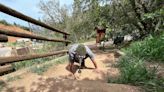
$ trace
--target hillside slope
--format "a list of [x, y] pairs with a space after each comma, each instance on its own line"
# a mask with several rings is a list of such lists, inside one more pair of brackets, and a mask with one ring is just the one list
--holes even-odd
[[[22, 33], [32, 34], [32, 33], [19, 27], [13, 26], [9, 26], [2, 24], [0, 24], [0, 28], [1, 30], [5, 29], [3, 30], [8, 30]], [[16, 39], [19, 39], [19, 37], [14, 37], [8, 36], [8, 42], [16, 42]]]

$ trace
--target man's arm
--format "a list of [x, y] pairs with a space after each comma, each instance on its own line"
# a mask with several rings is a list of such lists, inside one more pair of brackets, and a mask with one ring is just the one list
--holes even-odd
[[97, 64], [95, 60], [95, 56], [91, 50], [88, 46], [85, 46], [86, 48], [87, 53], [89, 56], [91, 60], [95, 67], [96, 70], [98, 68], [97, 65]]
[[97, 66], [97, 62], [96, 64], [95, 60], [91, 60], [95, 67], [95, 69], [99, 68]]
[[73, 71], [74, 58], [74, 56], [69, 49], [69, 71], [74, 74]]
[[97, 64], [94, 59], [90, 60], [92, 61], [95, 67], [95, 70], [94, 68], [93, 72], [100, 73], [102, 72], [98, 69]]

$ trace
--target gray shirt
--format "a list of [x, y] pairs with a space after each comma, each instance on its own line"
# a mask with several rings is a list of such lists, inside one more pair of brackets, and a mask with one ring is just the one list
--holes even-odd
[[[73, 46], [69, 49], [68, 54], [69, 52], [69, 58], [70, 62], [74, 62], [73, 61], [75, 58], [75, 53], [76, 49], [78, 46], [78, 44], [76, 44], [72, 45]], [[93, 53], [88, 46], [85, 46], [86, 50], [86, 55], [84, 59], [86, 59], [88, 56], [93, 62], [94, 58], [94, 54]]]

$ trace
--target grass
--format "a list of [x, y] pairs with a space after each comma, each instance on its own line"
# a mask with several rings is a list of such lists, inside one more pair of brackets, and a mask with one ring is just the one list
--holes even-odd
[[22, 78], [20, 76], [16, 76], [12, 77], [8, 76], [7, 78], [7, 82], [15, 81], [16, 80], [17, 80]]
[[119, 69], [120, 67], [120, 72], [121, 74], [118, 79], [114, 79], [114, 80], [109, 79], [108, 82], [113, 83], [120, 83], [133, 85], [142, 87], [147, 92], [162, 92], [163, 89], [164, 91], [164, 78], [159, 78], [157, 77], [156, 72], [157, 68], [156, 67], [149, 69], [146, 68], [145, 63], [144, 65], [145, 60], [135, 57], [132, 57], [126, 56], [121, 58], [120, 59], [118, 65]]
[[95, 38], [91, 38], [87, 40], [80, 40], [79, 43], [83, 43], [93, 41], [95, 41]]
[[[66, 55], [61, 57], [60, 57], [56, 59], [49, 61], [50, 62], [44, 61], [45, 64], [33, 65], [35, 66], [30, 67], [30, 72], [36, 73], [40, 75], [44, 74], [42, 73], [48, 70], [47, 69], [51, 66], [55, 64], [55, 65], [65, 63], [68, 59], [68, 55]], [[7, 80], [5, 81], [9, 82], [14, 81], [20, 79], [22, 78], [20, 76], [16, 76], [12, 77], [11, 76], [7, 76]], [[4, 82], [0, 80], [0, 92], [2, 91], [5, 86], [5, 83]], [[26, 67], [29, 66], [31, 66], [31, 62], [28, 66], [27, 64]], [[22, 68], [22, 65], [21, 66]]]
[[132, 44], [131, 45], [129, 48], [123, 49], [124, 52], [129, 55], [133, 55], [134, 56], [142, 59], [146, 59], [146, 61], [162, 61], [160, 62], [164, 61], [164, 32], [162, 35], [158, 36], [150, 36], [146, 38], [146, 39], [142, 41], [136, 42]]
[[67, 61], [68, 60], [68, 56], [66, 55], [64, 56], [63, 56], [57, 59], [53, 60], [48, 63], [43, 65], [39, 65], [35, 66], [30, 69], [31, 72], [36, 73], [39, 75], [42, 75], [43, 73], [43, 72], [47, 71], [50, 66], [55, 65], [61, 64]]
[[125, 52], [126, 56], [122, 56], [119, 60], [117, 65], [120, 69], [121, 76], [120, 74], [119, 78], [112, 80], [107, 81], [109, 82], [118, 83], [129, 84], [137, 86], [139, 86], [145, 89], [146, 92], [163, 92], [164, 88], [164, 78], [158, 78], [156, 74], [157, 72], [157, 67], [152, 68], [148, 69], [145, 64], [145, 62], [149, 62], [152, 61], [157, 63], [161, 62], [162, 64], [164, 60], [164, 33], [159, 36], [150, 36], [144, 40], [142, 41], [135, 42], [128, 47], [128, 48], [122, 50]]
[[29, 70], [33, 73], [37, 73], [38, 75], [42, 75], [43, 73], [43, 72], [47, 71], [50, 66], [53, 66], [49, 64], [50, 65], [38, 66], [34, 67]]
[[6, 78], [5, 82], [2, 80], [0, 80], [0, 92], [2, 91], [5, 86], [7, 86], [6, 82], [10, 82], [15, 81], [19, 79], [21, 79], [21, 77], [17, 75], [18, 76], [7, 76], [7, 80]]
[[5, 86], [5, 83], [2, 81], [0, 81], [0, 92], [2, 91]]
[[50, 57], [46, 58], [42, 58], [30, 60], [26, 60], [21, 62], [17, 62], [13, 64], [14, 69], [17, 70], [22, 69], [20, 68], [31, 67], [29, 66], [40, 64], [46, 62], [53, 59], [51, 58], [53, 57]]
[[[53, 56], [41, 58], [36, 59], [28, 60], [23, 61], [14, 63], [12, 64], [15, 70], [18, 70], [22, 68], [30, 67], [30, 66], [39, 64], [47, 62], [54, 59], [55, 58], [57, 58], [57, 54], [56, 56]], [[32, 52], [35, 52], [33, 53], [40, 54], [46, 53], [50, 50], [48, 49], [47, 45], [42, 49], [40, 49]], [[47, 49], [44, 48], [46, 48], [47, 46]]]

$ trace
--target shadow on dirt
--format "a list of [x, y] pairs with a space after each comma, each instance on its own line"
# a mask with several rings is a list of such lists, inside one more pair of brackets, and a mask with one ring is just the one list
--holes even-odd
[[[30, 85], [31, 87], [28, 92], [108, 92], [109, 90], [108, 84], [103, 84], [103, 85], [99, 82], [94, 81], [94, 82], [89, 80], [85, 81], [86, 80], [81, 81], [66, 79], [62, 79], [46, 78], [48, 79], [43, 78], [39, 78], [37, 82], [34, 82]], [[28, 91], [24, 88], [26, 87], [12, 87], [10, 88], [6, 88], [5, 92], [26, 92]]]
[[[95, 82], [91, 81], [78, 81], [74, 80], [62, 79], [57, 79], [50, 78], [46, 79], [40, 79], [41, 82], [39, 83], [33, 83], [32, 85], [34, 88], [29, 91], [32, 92], [41, 92], [45, 91], [52, 92], [108, 92], [107, 88], [106, 88], [99, 84]], [[101, 86], [101, 88], [96, 88], [97, 86]], [[93, 87], [90, 87], [91, 86]]]
[[30, 91], [25, 90], [25, 88], [23, 87], [16, 87], [10, 88], [5, 92], [109, 92], [109, 89], [112, 92], [142, 92], [140, 91], [139, 90], [139, 89], [133, 86], [128, 86], [127, 84], [127, 86], [120, 84], [111, 84], [99, 82], [95, 81], [87, 80], [80, 81], [67, 79], [62, 79], [46, 78], [48, 79], [43, 78], [39, 78], [37, 82], [33, 82], [30, 86], [32, 87], [28, 90]]
[[[79, 68], [79, 65], [73, 65], [73, 68], [72, 73], [76, 73]], [[70, 70], [70, 66], [67, 65], [65, 69], [70, 72], [72, 72]], [[95, 69], [90, 67], [86, 67], [81, 70], [86, 69]]]
[[[77, 80], [68, 78], [68, 76], [64, 76], [56, 78], [45, 78], [41, 77], [37, 78], [37, 80], [32, 82], [31, 84], [25, 87], [24, 86], [18, 87], [7, 87], [6, 85], [6, 91], [4, 92], [110, 92], [108, 91], [115, 92], [142, 92], [137, 90], [139, 89], [137, 88], [132, 86], [117, 84], [110, 84], [106, 83], [110, 77], [116, 78], [119, 74], [119, 70], [115, 67], [112, 67], [115, 62], [112, 54], [108, 52], [104, 52], [106, 57], [103, 59], [100, 60], [104, 63], [105, 63], [105, 68], [107, 68], [106, 71], [101, 71], [98, 77], [97, 77], [93, 79], [85, 78], [81, 80]], [[73, 67], [73, 71], [74, 73], [77, 72], [79, 66], [78, 65], [74, 65]], [[69, 66], [66, 66], [65, 69], [70, 72]], [[100, 58], [101, 58], [102, 54], [101, 56], [102, 53], [97, 52]], [[89, 67], [88, 67], [85, 69], [94, 69]], [[90, 76], [92, 76], [92, 74], [87, 74]], [[31, 81], [33, 80], [28, 80]], [[85, 70], [84, 68], [83, 70]]]

